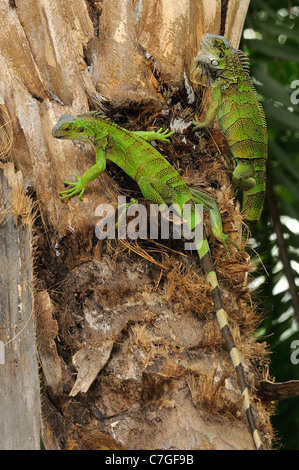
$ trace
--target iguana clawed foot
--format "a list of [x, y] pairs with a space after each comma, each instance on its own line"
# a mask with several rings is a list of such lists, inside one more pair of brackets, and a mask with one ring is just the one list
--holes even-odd
[[233, 245], [238, 251], [241, 251], [241, 249], [238, 244], [227, 235], [223, 233], [222, 234], [220, 238], [214, 234], [218, 241], [223, 245], [226, 252], [226, 257], [228, 258], [230, 253], [229, 250], [227, 243], [229, 243]]
[[176, 132], [172, 131], [169, 131], [168, 127], [164, 132], [162, 127], [155, 133], [158, 134], [159, 139], [158, 140], [170, 143], [170, 142], [169, 138]]

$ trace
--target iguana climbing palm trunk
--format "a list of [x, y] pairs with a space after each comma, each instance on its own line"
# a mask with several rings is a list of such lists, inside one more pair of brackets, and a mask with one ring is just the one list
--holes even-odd
[[212, 88], [212, 102], [202, 122], [196, 117], [194, 121], [195, 129], [203, 128], [213, 123], [217, 116], [221, 128], [227, 140], [228, 146], [236, 165], [232, 175], [232, 179], [236, 186], [243, 191], [243, 215], [245, 219], [252, 222], [257, 220], [261, 217], [265, 195], [266, 181], [267, 145], [268, 144], [267, 127], [264, 112], [256, 91], [251, 80], [248, 59], [243, 52], [232, 47], [224, 37], [205, 33], [198, 53], [192, 62], [190, 75], [193, 82]]
[[[115, 206], [120, 191], [135, 196], [138, 189], [123, 172], [109, 162], [106, 171], [88, 187], [81, 200], [61, 201], [58, 192], [64, 190], [63, 180], [73, 181], [74, 170], [80, 176], [96, 161], [92, 149], [84, 144], [60, 141], [52, 137], [51, 129], [63, 113], [76, 114], [96, 110], [109, 115], [126, 129], [159, 129], [182, 124], [182, 135], [176, 136], [171, 145], [157, 142], [157, 148], [184, 178], [191, 175], [196, 187], [215, 198], [220, 195], [219, 171], [210, 162], [198, 164], [201, 155], [209, 151], [205, 140], [199, 146], [188, 124], [191, 115], [186, 111], [193, 96], [189, 84], [189, 67], [208, 24], [210, 31], [225, 30], [238, 43], [249, 1], [224, 2], [221, 10], [218, 0], [173, 2], [166, 0], [104, 0], [100, 2], [81, 0], [30, 0], [26, 2], [5, 0], [0, 3], [0, 16], [5, 19], [0, 30], [0, 88], [4, 83], [4, 100], [9, 110], [14, 134], [14, 144], [11, 158], [18, 176], [22, 171], [24, 178], [24, 191], [37, 203], [39, 210], [35, 223], [33, 237], [35, 244], [35, 283], [24, 287], [35, 290], [36, 328], [42, 390], [42, 439], [45, 449], [252, 449], [253, 442], [239, 399], [240, 393], [229, 358], [213, 317], [214, 309], [204, 276], [198, 275], [200, 265], [197, 255], [186, 257], [176, 244], [121, 242], [101, 242], [96, 239], [97, 208], [108, 202]], [[241, 254], [226, 262], [224, 247], [208, 232], [213, 258], [220, 268], [220, 284], [224, 286], [226, 310], [234, 310], [233, 331], [238, 339], [239, 334], [236, 304], [241, 308], [241, 342], [255, 364], [265, 354], [262, 346], [256, 351], [249, 339], [246, 298]], [[221, 212], [227, 214], [225, 232], [234, 238], [233, 201], [226, 199], [229, 205], [219, 204]], [[244, 356], [249, 385], [253, 386], [255, 373], [250, 361]], [[15, 333], [22, 330], [22, 325], [16, 325]]]

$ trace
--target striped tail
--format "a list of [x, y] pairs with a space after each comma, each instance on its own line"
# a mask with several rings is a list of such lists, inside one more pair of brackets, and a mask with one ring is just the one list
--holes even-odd
[[198, 243], [198, 248], [197, 250], [205, 272], [207, 279], [211, 286], [211, 292], [216, 312], [216, 316], [224, 339], [235, 369], [241, 393], [244, 398], [244, 407], [255, 445], [257, 450], [264, 450], [262, 444], [258, 431], [256, 427], [250, 402], [250, 398], [243, 367], [240, 358], [239, 352], [236, 346], [229, 327], [227, 315], [224, 309], [216, 273], [207, 239], [204, 239], [202, 242]]

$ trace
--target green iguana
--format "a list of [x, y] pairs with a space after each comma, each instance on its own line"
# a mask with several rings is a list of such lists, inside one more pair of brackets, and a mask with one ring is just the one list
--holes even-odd
[[212, 88], [212, 102], [202, 123], [196, 116], [193, 122], [196, 129], [205, 127], [212, 123], [217, 116], [221, 128], [227, 140], [230, 151], [237, 164], [233, 174], [233, 181], [243, 192], [243, 214], [245, 219], [253, 222], [259, 219], [262, 211], [266, 185], [267, 135], [267, 128], [263, 110], [250, 76], [248, 59], [243, 52], [232, 47], [224, 37], [210, 34], [204, 34], [199, 51], [191, 66], [190, 75], [191, 81]]
[[[214, 236], [227, 248], [226, 242], [235, 243], [223, 232], [221, 218], [215, 200], [197, 190], [188, 187], [184, 180], [170, 164], [148, 141], [155, 140], [168, 141], [173, 132], [159, 130], [158, 132], [132, 132], [122, 128], [96, 112], [91, 112], [74, 116], [68, 114], [61, 116], [52, 131], [52, 135], [57, 138], [83, 141], [92, 143], [96, 151], [96, 164], [86, 171], [80, 179], [76, 174], [77, 182], [73, 183], [66, 182], [71, 188], [59, 193], [63, 200], [79, 193], [79, 198], [81, 198], [88, 183], [98, 177], [105, 169], [107, 159], [115, 163], [137, 182], [144, 197], [151, 200], [160, 205], [175, 204], [181, 217], [185, 205], [189, 204], [191, 208], [190, 215], [187, 221], [188, 229], [192, 231], [197, 225], [203, 223], [200, 213], [196, 208], [196, 204], [203, 204], [203, 208], [209, 212], [211, 226]], [[262, 449], [262, 443], [255, 425], [249, 395], [242, 363], [228, 324], [228, 319], [224, 308], [216, 274], [208, 242], [204, 234], [203, 239], [195, 242], [196, 248], [204, 269], [207, 280], [210, 285], [218, 322], [228, 350], [235, 368], [241, 392], [244, 398], [244, 405], [250, 427], [256, 447]]]

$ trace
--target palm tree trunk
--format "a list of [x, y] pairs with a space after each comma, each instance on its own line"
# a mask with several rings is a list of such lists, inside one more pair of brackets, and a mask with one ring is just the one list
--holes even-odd
[[[115, 204], [120, 191], [139, 197], [138, 190], [127, 177], [111, 165], [103, 175], [87, 189], [82, 202], [75, 198], [66, 203], [61, 202], [58, 193], [64, 188], [63, 181], [82, 173], [94, 163], [94, 152], [90, 147], [53, 139], [51, 129], [61, 114], [98, 110], [130, 130], [170, 127], [178, 131], [170, 144], [159, 144], [158, 148], [191, 184], [202, 188], [218, 200], [226, 231], [240, 231], [240, 214], [232, 199], [232, 190], [219, 191], [224, 185], [229, 188], [230, 180], [212, 154], [225, 144], [219, 132], [197, 138], [188, 126], [197, 104], [188, 79], [189, 66], [204, 32], [223, 33], [236, 46], [239, 41], [249, 1], [191, 0], [101, 0], [63, 0], [1, 1], [0, 12], [4, 20], [0, 33], [0, 79], [4, 84], [4, 98], [12, 120], [14, 141], [11, 159], [17, 170], [21, 170], [28, 193], [38, 203], [38, 215], [31, 229], [36, 243], [35, 268], [35, 320], [37, 349], [42, 373], [42, 439], [46, 449], [253, 449], [253, 443], [243, 411], [235, 375], [213, 316], [213, 306], [196, 256], [183, 252], [175, 241], [159, 242], [100, 241], [95, 237], [96, 209], [102, 202]], [[233, 331], [245, 362], [249, 383], [253, 389], [256, 374], [254, 366], [265, 360], [265, 346], [251, 342], [255, 319], [246, 285], [248, 268], [246, 256], [233, 253], [228, 261], [222, 249], [211, 238], [211, 245]], [[255, 403], [258, 424], [269, 433], [269, 417], [261, 404]], [[200, 106], [206, 106], [209, 99], [207, 95]]]

